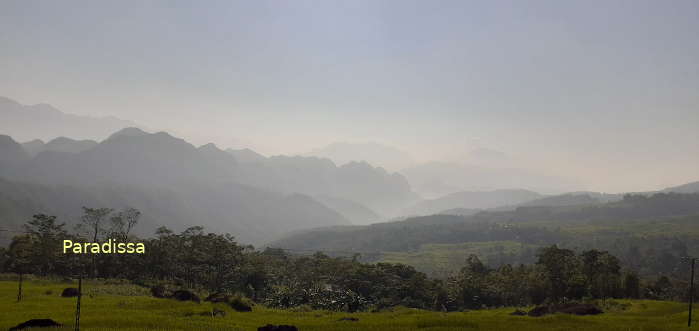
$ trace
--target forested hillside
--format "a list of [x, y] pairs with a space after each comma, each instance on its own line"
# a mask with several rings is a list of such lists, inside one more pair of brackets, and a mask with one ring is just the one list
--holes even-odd
[[626, 266], [643, 274], [671, 273], [677, 271], [682, 257], [694, 252], [699, 243], [699, 194], [660, 193], [651, 196], [639, 195], [627, 195], [621, 201], [592, 205], [545, 207], [520, 207], [511, 211], [495, 211], [481, 212], [471, 216], [437, 215], [413, 218], [403, 221], [362, 226], [321, 229], [295, 234], [274, 242], [269, 246], [302, 250], [334, 252], [359, 252], [367, 260], [401, 262], [414, 265], [429, 273], [454, 271], [463, 265], [463, 254], [475, 253], [492, 265], [531, 263], [537, 248], [553, 244], [578, 250], [595, 248], [608, 250], [620, 258]]

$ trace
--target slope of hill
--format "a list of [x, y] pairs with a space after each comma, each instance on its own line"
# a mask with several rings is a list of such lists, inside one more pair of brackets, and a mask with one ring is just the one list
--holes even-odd
[[324, 195], [320, 196], [316, 196], [313, 198], [342, 215], [347, 219], [354, 224], [369, 224], [378, 222], [383, 218], [372, 210], [363, 205], [353, 201]]
[[23, 105], [9, 98], [0, 97], [0, 133], [11, 135], [15, 140], [25, 141], [33, 139], [40, 139], [47, 141], [59, 137], [68, 137], [84, 139], [102, 140], [110, 134], [125, 127], [136, 127], [136, 123], [111, 117], [92, 117], [76, 115], [65, 113], [47, 104]]
[[14, 170], [23, 163], [29, 160], [30, 157], [26, 151], [12, 137], [5, 135], [0, 135], [0, 176]]
[[442, 211], [456, 208], [477, 209], [486, 209], [518, 204], [540, 198], [543, 196], [535, 192], [524, 190], [497, 190], [494, 191], [456, 192], [436, 199], [424, 200], [402, 211], [402, 215], [428, 215], [438, 213]]
[[514, 188], [512, 187], [547, 193], [560, 193], [581, 190], [583, 186], [574, 180], [541, 174], [522, 169], [512, 168], [507, 168], [505, 163], [499, 166], [494, 165], [484, 166], [443, 162], [431, 162], [407, 168], [400, 171], [407, 179], [416, 192], [426, 197], [434, 198], [461, 191], [483, 191]]
[[470, 216], [475, 214], [481, 211], [482, 210], [477, 209], [461, 208], [451, 208], [453, 209], [449, 209], [438, 212], [437, 214], [442, 215], [447, 215], [466, 216]]
[[266, 157], [248, 148], [236, 150], [228, 148], [230, 149], [226, 149], [226, 152], [230, 154], [240, 163], [247, 163], [258, 164], [263, 163]]
[[559, 195], [549, 196], [519, 204], [519, 206], [564, 206], [587, 205], [597, 204], [621, 200], [624, 196], [620, 194], [609, 194], [593, 192], [572, 192]]
[[666, 192], [685, 193], [699, 193], [699, 181], [695, 181], [697, 182], [693, 182], [677, 186], [664, 189], [662, 192]]
[[[273, 247], [310, 250], [377, 252], [414, 250], [425, 244], [454, 244], [468, 242], [515, 241], [527, 244], [541, 245], [572, 242], [580, 239], [580, 231], [575, 235], [565, 232], [561, 232], [561, 228], [584, 229], [589, 232], [596, 227], [617, 223], [624, 224], [625, 231], [646, 223], [653, 226], [644, 230], [653, 233], [664, 227], [663, 223], [652, 223], [658, 220], [679, 217], [699, 215], [699, 194], [672, 194], [638, 195], [630, 195], [619, 201], [589, 206], [536, 207], [520, 207], [513, 211], [483, 212], [470, 216], [437, 215], [409, 218], [404, 221], [338, 228], [317, 229], [291, 235], [269, 244]], [[613, 232], [603, 234], [612, 239], [626, 236], [626, 232]], [[682, 235], [687, 233], [676, 233]]]

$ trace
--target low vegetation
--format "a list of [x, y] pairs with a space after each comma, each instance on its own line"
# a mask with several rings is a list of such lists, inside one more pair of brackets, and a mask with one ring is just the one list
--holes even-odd
[[[597, 304], [605, 310], [603, 314], [591, 316], [577, 316], [565, 314], [558, 314], [536, 317], [510, 315], [516, 308], [504, 308], [445, 313], [399, 307], [376, 312], [350, 313], [321, 310], [281, 310], [258, 306], [251, 312], [238, 312], [222, 303], [196, 303], [154, 298], [139, 291], [113, 290], [120, 286], [131, 288], [128, 284], [119, 285], [107, 284], [103, 281], [91, 280], [83, 283], [86, 293], [93, 293], [83, 297], [81, 305], [81, 330], [255, 330], [260, 326], [268, 324], [291, 324], [303, 331], [348, 330], [401, 330], [498, 330], [513, 329], [525, 331], [568, 330], [612, 331], [685, 330], [687, 317], [686, 305], [681, 303], [644, 300], [607, 300]], [[25, 282], [25, 298], [20, 302], [16, 302], [16, 281], [0, 281], [0, 329], [5, 330], [20, 323], [33, 318], [50, 318], [65, 326], [62, 330], [73, 330], [76, 298], [60, 298], [60, 291], [65, 287], [77, 285], [71, 282], [34, 279]], [[215, 309], [226, 311], [225, 316], [212, 317], [211, 312]], [[6, 274], [5, 279], [13, 277]], [[521, 307], [526, 310], [531, 307]]]

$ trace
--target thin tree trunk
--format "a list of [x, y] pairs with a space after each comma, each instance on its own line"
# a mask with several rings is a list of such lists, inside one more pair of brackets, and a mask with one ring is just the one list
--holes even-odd
[[20, 302], [22, 298], [23, 295], [22, 294], [23, 276], [23, 273], [19, 273], [19, 282], [18, 289], [17, 302]]

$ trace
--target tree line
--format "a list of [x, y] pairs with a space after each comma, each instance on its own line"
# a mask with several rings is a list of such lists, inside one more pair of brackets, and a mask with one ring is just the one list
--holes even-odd
[[[177, 233], [165, 227], [158, 228], [152, 238], [136, 238], [132, 232], [141, 215], [137, 209], [116, 210], [105, 208], [84, 208], [80, 221], [73, 231], [68, 230], [65, 223], [60, 223], [54, 216], [39, 214], [25, 224], [23, 234], [15, 236], [7, 248], [0, 248], [0, 271], [41, 276], [74, 277], [79, 274], [96, 278], [120, 278], [149, 287], [163, 286], [175, 289], [188, 289], [203, 293], [226, 293], [243, 295], [258, 303], [281, 308], [307, 307], [313, 309], [355, 311], [400, 306], [446, 311], [611, 298], [646, 298], [672, 300], [687, 299], [686, 281], [666, 277], [642, 278], [632, 271], [624, 269], [618, 258], [608, 252], [591, 249], [579, 253], [554, 245], [542, 248], [536, 254], [535, 264], [505, 264], [493, 269], [486, 265], [475, 254], [465, 257], [465, 266], [457, 273], [445, 279], [433, 279], [407, 265], [384, 263], [362, 263], [357, 255], [350, 257], [332, 257], [320, 252], [310, 255], [295, 255], [281, 249], [256, 250], [251, 246], [238, 244], [230, 234], [206, 233], [202, 227], [196, 226]], [[64, 239], [99, 242], [108, 238], [143, 242], [147, 248], [145, 254], [63, 254], [61, 246]]]

